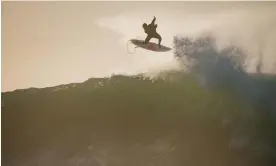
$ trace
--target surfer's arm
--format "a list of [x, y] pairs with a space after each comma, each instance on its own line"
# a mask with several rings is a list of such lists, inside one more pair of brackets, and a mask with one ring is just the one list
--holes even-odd
[[154, 25], [156, 20], [155, 15], [154, 18], [151, 23], [151, 25]]

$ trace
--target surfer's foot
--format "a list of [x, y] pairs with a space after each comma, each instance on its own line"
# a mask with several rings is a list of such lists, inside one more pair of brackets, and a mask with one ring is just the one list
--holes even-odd
[[161, 45], [159, 43], [159, 48], [161, 48]]

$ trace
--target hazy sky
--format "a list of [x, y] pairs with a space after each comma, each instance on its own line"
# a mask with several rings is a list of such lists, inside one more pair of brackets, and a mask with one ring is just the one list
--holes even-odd
[[193, 36], [208, 32], [216, 33], [221, 45], [227, 44], [230, 40], [239, 43], [251, 53], [254, 62], [260, 41], [266, 43], [264, 49], [267, 65], [266, 71], [272, 70], [275, 61], [276, 27], [276, 2], [228, 2], [127, 2], [2, 2], [2, 91], [34, 87], [44, 87], [75, 82], [81, 82], [93, 77], [101, 77], [108, 76], [113, 73], [136, 74], [136, 73], [177, 67], [172, 51], [164, 53], [156, 53], [138, 49], [132, 56], [126, 52], [127, 40], [131, 38], [144, 39], [145, 35], [141, 26], [143, 22], [150, 22], [155, 15], [157, 19], [158, 31], [162, 36], [164, 45], [172, 46], [172, 39], [174, 35], [188, 35]]

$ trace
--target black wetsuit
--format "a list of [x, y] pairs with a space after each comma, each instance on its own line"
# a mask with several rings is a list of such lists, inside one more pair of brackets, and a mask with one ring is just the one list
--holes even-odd
[[159, 47], [161, 47], [161, 43], [162, 39], [160, 35], [156, 32], [157, 27], [157, 23], [156, 25], [155, 22], [156, 18], [154, 18], [151, 23], [151, 24], [145, 26], [147, 27], [144, 27], [144, 31], [147, 35], [147, 36], [145, 40], [145, 44], [146, 44], [151, 40], [149, 39], [154, 38], [158, 39], [158, 43]]

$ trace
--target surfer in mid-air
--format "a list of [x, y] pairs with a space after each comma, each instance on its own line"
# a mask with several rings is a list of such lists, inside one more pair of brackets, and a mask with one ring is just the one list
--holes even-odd
[[154, 15], [154, 18], [150, 24], [148, 26], [145, 22], [142, 26], [144, 28], [144, 32], [148, 35], [147, 36], [145, 40], [145, 44], [146, 44], [151, 40], [149, 39], [154, 38], [158, 39], [158, 44], [160, 49], [161, 47], [161, 43], [162, 39], [161, 37], [156, 31], [158, 25], [154, 23], [156, 22], [155, 21], [156, 19]]

